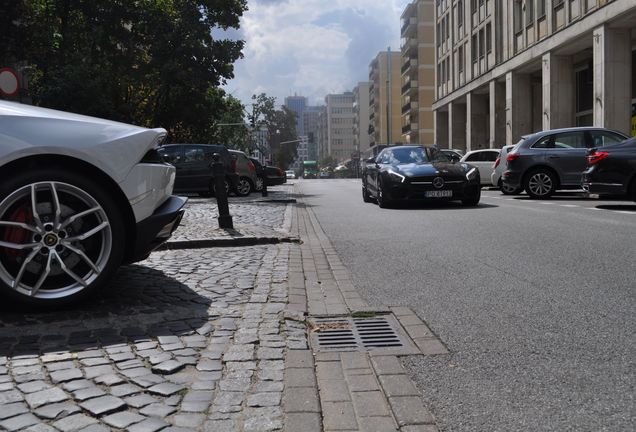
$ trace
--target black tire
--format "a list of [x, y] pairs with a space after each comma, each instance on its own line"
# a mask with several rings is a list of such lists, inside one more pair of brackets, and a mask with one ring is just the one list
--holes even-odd
[[556, 190], [558, 181], [556, 176], [551, 170], [540, 168], [531, 171], [524, 177], [524, 189], [531, 198], [538, 199], [546, 199], [552, 196]]
[[240, 177], [238, 182], [234, 190], [235, 194], [238, 196], [248, 196], [254, 188], [253, 184], [252, 184], [251, 180], [246, 177]]
[[254, 190], [260, 192], [263, 190], [264, 183], [265, 181], [263, 177], [258, 175], [256, 183], [254, 186]]
[[[23, 222], [36, 227], [38, 217], [46, 228], [44, 237], [35, 233], [31, 243], [38, 243], [39, 252], [32, 248], [33, 255], [25, 250], [16, 255], [15, 250], [0, 246], [0, 296], [5, 295], [19, 302], [33, 307], [49, 309], [79, 302], [97, 293], [106, 285], [122, 262], [126, 245], [126, 233], [122, 211], [115, 198], [109, 193], [107, 188], [94, 181], [88, 176], [72, 172], [65, 168], [52, 167], [24, 172], [0, 181], [0, 220], [17, 222]], [[28, 197], [21, 195], [31, 185], [37, 189], [36, 196], [38, 215], [28, 213], [32, 207], [19, 204]], [[16, 234], [15, 228], [0, 227], [0, 241]], [[55, 195], [62, 213], [59, 219], [59, 230], [54, 227]], [[64, 222], [90, 208], [99, 208], [93, 213], [81, 216], [64, 226]], [[24, 243], [30, 234], [28, 230], [19, 229], [21, 240], [13, 243]], [[99, 230], [85, 239], [69, 240], [89, 232], [94, 228]], [[6, 282], [12, 278], [19, 288], [14, 290]], [[45, 241], [52, 233], [57, 247]], [[45, 273], [47, 258], [50, 264], [50, 272]], [[66, 270], [70, 271], [83, 282], [78, 282]], [[27, 289], [35, 292], [33, 296], [26, 293]], [[21, 211], [13, 211], [12, 207]]]
[[499, 181], [499, 188], [502, 194], [507, 195], [516, 195], [520, 194], [523, 190], [523, 189], [519, 187], [517, 188], [513, 188], [515, 187], [508, 186], [500, 180]]
[[377, 188], [376, 202], [380, 208], [390, 208], [392, 205], [392, 200], [388, 198], [386, 192], [383, 181], [379, 179], [379, 184]]
[[462, 204], [465, 206], [477, 206], [480, 201], [481, 193], [481, 187], [477, 187], [474, 194], [462, 199]]
[[364, 185], [363, 183], [362, 190], [362, 194], [363, 202], [368, 203], [372, 202], [372, 200], [368, 192], [368, 190], [365, 183]]

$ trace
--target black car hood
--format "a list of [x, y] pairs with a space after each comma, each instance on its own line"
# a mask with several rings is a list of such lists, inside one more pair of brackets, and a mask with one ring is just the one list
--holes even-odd
[[435, 163], [413, 164], [405, 164], [394, 166], [391, 168], [408, 177], [422, 177], [442, 175], [441, 176], [447, 175], [452, 177], [457, 176], [464, 176], [467, 171], [463, 164], [459, 163], [454, 164], [445, 162], [433, 162]]

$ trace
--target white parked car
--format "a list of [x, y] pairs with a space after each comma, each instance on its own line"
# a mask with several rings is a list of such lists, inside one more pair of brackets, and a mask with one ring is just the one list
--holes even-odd
[[510, 146], [505, 146], [501, 149], [498, 157], [493, 165], [493, 171], [491, 175], [491, 183], [495, 186], [499, 187], [502, 193], [506, 195], [512, 195], [521, 193], [522, 189], [520, 188], [515, 188], [505, 184], [502, 182], [501, 178], [505, 170], [507, 165], [506, 158], [508, 154], [514, 147], [514, 145], [508, 145]]
[[10, 296], [24, 302], [46, 306], [55, 306], [79, 300], [95, 292], [106, 283], [120, 265], [145, 259], [151, 251], [169, 238], [180, 222], [186, 199], [172, 195], [176, 168], [163, 162], [155, 148], [165, 139], [166, 131], [162, 129], [149, 129], [106, 120], [8, 102], [0, 101], [0, 298]]
[[499, 149], [481, 149], [467, 152], [461, 159], [461, 162], [465, 162], [478, 168], [482, 185], [489, 185], [491, 180], [490, 180], [493, 169], [493, 165], [499, 154]]
[[294, 179], [296, 178], [295, 171], [293, 170], [288, 170], [286, 171], [285, 171], [287, 180], [288, 179]]

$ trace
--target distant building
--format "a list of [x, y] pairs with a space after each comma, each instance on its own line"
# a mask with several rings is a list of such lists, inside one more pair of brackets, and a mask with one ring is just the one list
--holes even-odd
[[607, 127], [628, 133], [632, 122], [636, 123], [636, 76], [636, 1], [632, 0], [437, 0], [435, 4], [436, 46], [436, 100], [434, 104], [436, 139], [439, 146], [465, 149], [494, 148], [517, 142], [523, 135], [542, 130], [575, 126], [592, 126]]
[[318, 134], [320, 115], [325, 110], [325, 106], [307, 106], [303, 116], [303, 127], [308, 140], [308, 156], [309, 160], [318, 160]]
[[353, 127], [354, 141], [354, 147], [357, 153], [363, 152], [368, 149], [370, 144], [369, 133], [369, 96], [370, 82], [361, 82], [353, 89], [354, 101], [353, 109], [354, 111], [354, 123]]
[[402, 57], [400, 52], [384, 51], [379, 53], [369, 66], [370, 96], [369, 106], [370, 138], [370, 146], [381, 144], [402, 142], [401, 111], [402, 106], [401, 101], [402, 88], [401, 83], [401, 71]]
[[434, 144], [434, 117], [432, 107], [435, 100], [435, 34], [434, 30], [435, 18], [435, 2], [431, 0], [413, 0], [405, 9], [401, 17], [402, 24], [401, 29], [402, 47], [401, 73], [402, 85], [401, 91], [402, 99], [402, 119], [401, 123], [403, 142], [408, 143], [430, 145]]
[[319, 161], [325, 158], [328, 154], [328, 121], [327, 106], [318, 114], [318, 123], [316, 139], [317, 155], [317, 160]]
[[311, 160], [309, 157], [308, 144], [309, 144], [307, 136], [299, 137], [300, 141], [298, 142], [297, 149], [297, 157], [294, 162], [290, 165], [290, 169], [298, 170], [303, 166], [303, 162], [307, 160]]
[[352, 92], [348, 92], [341, 94], [331, 94], [326, 96], [327, 124], [327, 143], [326, 154], [331, 156], [339, 162], [341, 162], [351, 158], [351, 154], [355, 151], [353, 130], [354, 118], [353, 106], [354, 102], [354, 97]]
[[304, 125], [304, 115], [307, 105], [307, 97], [301, 96], [293, 95], [295, 96], [289, 96], [285, 98], [284, 105], [291, 110], [296, 114], [296, 131], [298, 136], [306, 136]]

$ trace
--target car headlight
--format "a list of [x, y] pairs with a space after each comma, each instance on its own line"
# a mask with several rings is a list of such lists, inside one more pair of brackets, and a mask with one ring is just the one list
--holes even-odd
[[388, 175], [391, 180], [402, 183], [405, 179], [405, 176], [402, 175], [392, 170], [387, 170]]
[[471, 168], [466, 174], [466, 176], [467, 180], [471, 181], [475, 179], [477, 176], [478, 172], [477, 168]]

